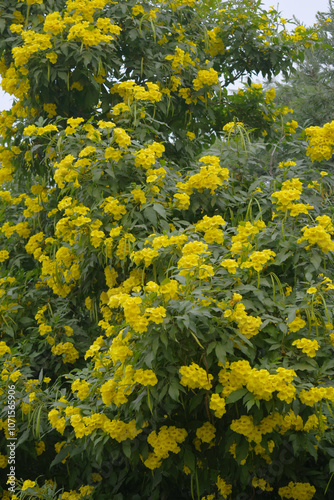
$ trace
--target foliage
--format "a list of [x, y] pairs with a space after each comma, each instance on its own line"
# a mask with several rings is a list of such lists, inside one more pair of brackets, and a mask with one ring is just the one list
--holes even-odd
[[328, 0], [328, 11], [317, 13], [319, 45], [306, 49], [304, 61], [298, 64], [296, 69], [284, 83], [277, 83], [277, 103], [293, 108], [295, 119], [303, 126], [309, 125], [316, 126], [320, 126], [324, 123], [332, 120], [334, 111], [332, 103], [333, 101], [333, 72], [334, 50], [333, 42], [334, 20], [334, 13], [332, 0]]
[[[91, 497], [101, 500], [250, 498], [260, 492], [263, 498], [326, 499], [333, 491], [333, 317], [332, 177], [322, 160], [319, 150], [334, 144], [331, 124], [308, 134], [310, 150], [294, 138], [295, 125], [285, 120], [286, 108], [274, 106], [274, 94], [250, 83], [235, 96], [229, 97], [224, 86], [242, 74], [262, 73], [269, 76], [288, 70], [317, 35], [301, 27], [288, 34], [277, 11], [265, 12], [258, 1], [216, 3], [176, 0], [165, 2], [52, 1], [32, 0], [25, 2], [0, 1], [3, 87], [17, 97], [12, 110], [1, 115], [1, 310], [1, 466], [7, 478], [8, 387], [16, 385], [16, 496], [4, 488], [2, 498], [78, 499]], [[286, 156], [280, 164], [276, 160], [277, 140]]]

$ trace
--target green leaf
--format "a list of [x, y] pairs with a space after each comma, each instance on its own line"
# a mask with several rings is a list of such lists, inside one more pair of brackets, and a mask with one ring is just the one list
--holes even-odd
[[131, 455], [131, 442], [128, 440], [122, 442], [122, 449], [125, 456], [130, 459]]
[[143, 212], [145, 217], [151, 222], [154, 227], [157, 226], [157, 218], [156, 213], [152, 208], [146, 207]]
[[331, 458], [329, 462], [329, 472], [332, 473], [334, 472], [334, 458]]
[[187, 447], [185, 450], [184, 457], [184, 461], [185, 465], [187, 465], [192, 472], [194, 472], [196, 467], [196, 461], [195, 456], [191, 450], [191, 449]]
[[236, 448], [236, 459], [239, 464], [240, 464], [240, 462], [246, 458], [249, 452], [249, 444], [247, 441], [243, 440], [240, 445], [239, 443]]
[[225, 344], [221, 343], [217, 343], [216, 347], [215, 348], [215, 352], [217, 357], [221, 363], [225, 364], [226, 360], [226, 353]]
[[55, 465], [59, 463], [66, 458], [70, 451], [73, 447], [71, 446], [67, 446], [65, 445], [58, 453], [53, 461], [51, 462], [50, 467], [51, 468]]
[[313, 265], [316, 271], [318, 270], [321, 264], [322, 260], [321, 256], [317, 253], [314, 253], [310, 259], [310, 261]]
[[153, 209], [162, 217], [165, 219], [166, 219], [166, 211], [164, 207], [160, 204], [154, 203], [153, 205]]
[[169, 394], [171, 398], [175, 401], [179, 401], [179, 397], [180, 385], [177, 380], [174, 379], [169, 386], [168, 391]]
[[233, 403], [239, 400], [245, 396], [248, 392], [249, 391], [245, 388], [242, 388], [235, 391], [228, 396], [227, 395], [226, 402], [228, 404]]

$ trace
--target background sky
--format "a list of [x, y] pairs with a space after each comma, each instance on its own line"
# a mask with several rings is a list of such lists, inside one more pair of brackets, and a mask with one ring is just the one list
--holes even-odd
[[[267, 0], [262, 0], [263, 8], [268, 9], [273, 5], [279, 11], [281, 12], [282, 16], [287, 19], [292, 19], [294, 15], [302, 23], [308, 26], [312, 25], [317, 21], [315, 16], [318, 11], [326, 12], [328, 9], [328, 0], [281, 0], [277, 1]], [[0, 110], [10, 109], [12, 100], [10, 96], [2, 91], [0, 87]]]
[[323, 12], [327, 12], [328, 10], [329, 0], [275, 0], [277, 1], [269, 0], [262, 0], [263, 7], [269, 10], [269, 7], [274, 6], [277, 10], [281, 12], [283, 17], [287, 19], [292, 19], [294, 14], [299, 21], [307, 26], [313, 25], [316, 21], [316, 14], [318, 11]]

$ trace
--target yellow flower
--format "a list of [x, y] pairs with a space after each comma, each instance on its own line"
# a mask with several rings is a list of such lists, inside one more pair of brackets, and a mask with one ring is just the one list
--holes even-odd
[[9, 347], [8, 347], [4, 341], [0, 341], [0, 356], [1, 356], [7, 353], [11, 353], [11, 351]]
[[294, 320], [292, 322], [288, 323], [289, 332], [296, 332], [306, 326], [306, 322], [299, 316], [296, 316]]
[[35, 485], [36, 484], [35, 481], [26, 480], [26, 482], [25, 480], [22, 486], [22, 491], [24, 491], [29, 488], [33, 488]]
[[193, 141], [195, 138], [196, 137], [194, 133], [189, 131], [188, 131], [186, 135], [187, 135], [190, 140]]
[[231, 494], [232, 492], [232, 485], [226, 483], [226, 481], [219, 476], [218, 476], [216, 484], [220, 494], [225, 498]]
[[9, 252], [5, 250], [1, 250], [0, 253], [0, 262], [3, 262], [9, 258]]
[[307, 291], [308, 294], [315, 294], [317, 292], [317, 288], [315, 287], [310, 287]]
[[206, 443], [210, 443], [215, 437], [216, 430], [214, 426], [210, 423], [209, 422], [205, 422], [201, 427], [196, 430], [196, 434], [197, 438]]
[[306, 355], [310, 357], [314, 357], [316, 356], [316, 352], [320, 347], [319, 343], [315, 340], [305, 339], [307, 338], [301, 338], [303, 339], [298, 339], [293, 342], [292, 345], [294, 345], [298, 348], [302, 350], [303, 353], [308, 354]]
[[281, 499], [286, 498], [300, 499], [307, 500], [312, 500], [316, 492], [316, 488], [309, 483], [291, 482], [287, 486], [279, 488], [278, 493]]
[[133, 7], [132, 8], [132, 12], [134, 16], [136, 16], [142, 14], [142, 15], [145, 14], [145, 11], [142, 5], [138, 4], [137, 4]]
[[195, 363], [194, 362], [189, 366], [183, 366], [178, 370], [182, 376], [180, 381], [181, 385], [189, 387], [191, 389], [199, 388], [209, 390], [212, 386], [211, 381], [214, 377], [212, 375], [207, 373], [205, 370]]
[[227, 269], [229, 273], [234, 274], [235, 274], [238, 267], [239, 267], [237, 261], [233, 259], [225, 259], [219, 264], [223, 267]]

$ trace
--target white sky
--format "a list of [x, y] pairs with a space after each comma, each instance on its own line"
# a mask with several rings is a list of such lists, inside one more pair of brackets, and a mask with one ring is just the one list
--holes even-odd
[[315, 16], [318, 11], [323, 12], [327, 12], [328, 10], [329, 1], [327, 0], [262, 0], [263, 7], [267, 9], [272, 6], [282, 13], [282, 17], [288, 19], [292, 19], [294, 15], [302, 23], [308, 26], [312, 25], [317, 21]]
[[[263, 8], [268, 9], [273, 6], [279, 10], [284, 18], [291, 19], [295, 15], [299, 21], [308, 26], [313, 25], [316, 20], [315, 16], [318, 11], [326, 12], [328, 9], [328, 0], [266, 0], [262, 0]], [[11, 97], [0, 89], [0, 110], [10, 109], [11, 105]]]

